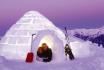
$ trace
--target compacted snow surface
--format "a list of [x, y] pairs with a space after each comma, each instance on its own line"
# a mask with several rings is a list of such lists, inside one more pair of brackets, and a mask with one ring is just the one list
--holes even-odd
[[58, 63], [52, 62], [54, 61], [46, 63], [34, 61], [33, 63], [27, 63], [24, 61], [9, 60], [5, 59], [4, 57], [0, 57], [0, 70], [104, 70], [104, 52], [103, 54], [104, 50], [104, 49], [100, 47], [97, 47], [98, 46], [94, 45], [92, 47], [91, 45], [90, 51], [94, 54], [86, 57], [80, 58], [75, 58], [77, 59], [70, 61], [72, 60], [66, 60], [62, 62]]
[[37, 63], [33, 62], [35, 63], [27, 63], [23, 62], [11, 61], [3, 60], [5, 61], [0, 62], [0, 70], [104, 70], [104, 62], [103, 57], [99, 57], [101, 58], [90, 58], [86, 59], [88, 58], [84, 59], [77, 59], [73, 61], [67, 61], [66, 63], [66, 61], [62, 63], [40, 63], [42, 62]]

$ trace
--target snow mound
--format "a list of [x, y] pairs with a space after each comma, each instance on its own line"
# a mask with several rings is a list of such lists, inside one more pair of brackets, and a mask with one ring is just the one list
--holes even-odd
[[[1, 47], [0, 55], [4, 56], [8, 59], [24, 60], [26, 59], [27, 53], [31, 51], [35, 54], [36, 57], [37, 50], [40, 45], [41, 40], [45, 37], [46, 37], [44, 41], [42, 43], [44, 42], [48, 43], [49, 43], [49, 41], [47, 42], [46, 39], [48, 40], [47, 37], [51, 39], [50, 43], [51, 42], [55, 43], [54, 44], [53, 46], [54, 48], [48, 44], [52, 50], [55, 55], [54, 55], [56, 60], [57, 57], [63, 56], [61, 57], [63, 58], [65, 57], [64, 52], [65, 36], [61, 29], [60, 29], [57, 27], [49, 20], [44, 16], [38, 12], [36, 11], [30, 11], [26, 13], [16, 22], [16, 23], [12, 25], [0, 42], [0, 47], [1, 45], [0, 49]], [[32, 36], [34, 33], [34, 37], [32, 41]], [[58, 50], [59, 54], [57, 53], [56, 53]], [[56, 54], [58, 54], [58, 56], [56, 56]], [[52, 39], [53, 39], [55, 40], [52, 41]], [[59, 59], [57, 59], [58, 62]], [[32, 46], [32, 50], [31, 49]], [[52, 37], [49, 37], [50, 36]], [[35, 61], [35, 58], [34, 59]]]
[[87, 57], [91, 55], [90, 49], [90, 45], [89, 44], [85, 42], [81, 42], [75, 41], [76, 42], [71, 42], [70, 44], [72, 51], [76, 58], [77, 57]]
[[103, 27], [94, 29], [88, 29], [82, 28], [84, 29], [78, 29], [68, 30], [69, 34], [70, 35], [81, 34], [79, 35], [89, 36], [96, 37], [102, 34], [104, 34], [104, 25]]

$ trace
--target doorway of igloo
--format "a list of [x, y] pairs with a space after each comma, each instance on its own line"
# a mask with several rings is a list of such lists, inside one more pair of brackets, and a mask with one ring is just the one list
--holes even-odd
[[[54, 46], [54, 44], [53, 39], [51, 35], [45, 35], [41, 40], [38, 47], [36, 58], [36, 60], [41, 61], [42, 61], [43, 58], [44, 57], [43, 63], [44, 62], [50, 62], [51, 61], [53, 57], [52, 54], [53, 54], [52, 49]], [[42, 58], [39, 58], [39, 56], [42, 57]]]
[[47, 44], [50, 49], [51, 47], [52, 53], [52, 61], [59, 62], [65, 59], [64, 50], [64, 46], [63, 42], [55, 33], [55, 32], [47, 30], [43, 31], [38, 32], [38, 35], [34, 38], [33, 43], [33, 47], [32, 51], [34, 52], [35, 56], [34, 60], [38, 61], [36, 60], [38, 48], [44, 43], [46, 43]]

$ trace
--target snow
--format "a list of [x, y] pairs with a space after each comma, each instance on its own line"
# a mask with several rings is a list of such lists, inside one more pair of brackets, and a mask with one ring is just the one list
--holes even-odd
[[87, 42], [82, 42], [74, 41], [76, 42], [71, 42], [70, 44], [72, 51], [75, 56], [76, 57], [80, 58], [85, 57], [87, 57], [91, 55], [90, 48], [89, 50], [90, 46]]
[[104, 26], [99, 28], [93, 29], [88, 29], [82, 28], [84, 29], [78, 29], [68, 30], [69, 34], [69, 35], [73, 35], [77, 33], [78, 34], [80, 34], [86, 36], [94, 36], [95, 37], [99, 35], [104, 34]]
[[[49, 20], [44, 16], [38, 12], [36, 11], [30, 11], [26, 13], [16, 22], [16, 23], [12, 25], [0, 42], [1, 49], [0, 54], [1, 55], [7, 58], [8, 59], [25, 60], [27, 55], [27, 53], [31, 51], [31, 45], [32, 47], [32, 51], [35, 55], [36, 57], [37, 50], [40, 45], [44, 42], [48, 43], [48, 45], [51, 49], [52, 47], [53, 54], [55, 61], [60, 61], [65, 59], [65, 57], [64, 53], [61, 52], [64, 52], [65, 37], [63, 32], [62, 31], [62, 30], [57, 27]], [[31, 43], [32, 41], [32, 34], [35, 34], [35, 36], [33, 40], [33, 43]], [[46, 39], [47, 41], [47, 37], [52, 39], [48, 40], [47, 42]], [[62, 56], [62, 59], [58, 59], [58, 58]], [[57, 54], [57, 53], [58, 50], [58, 53], [61, 53], [59, 54]], [[53, 41], [51, 40], [54, 39]], [[54, 45], [51, 44], [53, 43]]]
[[[51, 43], [50, 45], [50, 47], [52, 49], [52, 52], [53, 52], [53, 60], [51, 60], [57, 62], [63, 61], [65, 59], [65, 55], [64, 55], [64, 45], [63, 45], [63, 41], [60, 38], [59, 39], [57, 35], [55, 35], [53, 31], [49, 31], [50, 30], [40, 31], [36, 38], [33, 40], [33, 45], [32, 46], [33, 46], [33, 50], [32, 51], [34, 52], [35, 51], [35, 53], [34, 54], [36, 55], [37, 52], [37, 50], [39, 46], [38, 45], [41, 44], [43, 41], [46, 43]], [[47, 39], [47, 37], [49, 38], [50, 37], [50, 41], [46, 41], [46, 40], [44, 41], [44, 39]], [[52, 43], [53, 43], [53, 46]], [[48, 45], [49, 46], [49, 44]], [[60, 58], [60, 57], [62, 57]], [[37, 47], [36, 47], [37, 46]]]
[[[57, 63], [53, 61], [52, 61], [48, 63], [41, 62], [35, 61], [32, 63], [26, 63], [25, 61], [19, 60], [8, 60], [3, 57], [0, 57], [0, 66], [1, 70], [35, 70], [33, 69], [38, 70], [104, 70], [104, 49], [101, 49], [103, 48], [97, 46], [97, 45], [92, 43], [88, 41], [83, 41], [75, 37], [70, 37], [70, 44], [72, 49], [72, 53], [73, 52], [75, 56], [75, 60], [64, 60], [63, 62]], [[78, 47], [80, 48], [77, 48]]]
[[48, 35], [47, 35], [45, 36], [44, 36], [42, 40], [41, 40], [39, 45], [40, 47], [42, 43], [46, 43], [49, 47], [50, 48], [54, 48], [53, 44], [54, 46], [53, 41], [53, 40], [52, 36]]
[[0, 69], [3, 70], [35, 70], [33, 69], [38, 70], [104, 70], [104, 52], [103, 54], [104, 50], [104, 49], [101, 48], [97, 46], [95, 46], [91, 43], [88, 44], [92, 45], [90, 48], [91, 52], [95, 53], [91, 56], [84, 58], [75, 58], [77, 59], [70, 61], [72, 60], [66, 60], [60, 63], [49, 62], [49, 63], [40, 62], [36, 62], [36, 61], [32, 63], [27, 63], [23, 61], [19, 61], [13, 60], [9, 61], [11, 60], [7, 60], [3, 57], [0, 57]]
[[[38, 12], [36, 11], [29, 11], [15, 24], [10, 28], [0, 42], [0, 70], [104, 70], [104, 53], [104, 49], [101, 49], [103, 48], [97, 46], [96, 44], [92, 44], [92, 43], [88, 41], [84, 41], [73, 36], [69, 35], [69, 39], [71, 48], [73, 53], [75, 57], [75, 60], [68, 60], [64, 59], [66, 58], [64, 51], [65, 39], [64, 33], [58, 28], [50, 21]], [[27, 53], [30, 52], [31, 46], [32, 46], [32, 52], [34, 52], [35, 56], [38, 48], [43, 42], [48, 43], [48, 47], [49, 45], [52, 50], [53, 54], [53, 59], [52, 61], [47, 63], [37, 61], [34, 57], [34, 62], [32, 63], [26, 63], [25, 60]], [[31, 36], [32, 34], [36, 34], [33, 40], [32, 45], [31, 43]], [[70, 31], [73, 33], [74, 33], [74, 31]], [[84, 31], [86, 30], [81, 30]]]

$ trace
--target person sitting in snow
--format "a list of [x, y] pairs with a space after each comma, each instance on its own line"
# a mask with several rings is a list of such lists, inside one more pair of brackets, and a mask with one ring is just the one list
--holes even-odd
[[40, 46], [37, 52], [37, 54], [40, 59], [40, 61], [46, 62], [50, 62], [52, 59], [52, 50], [48, 47], [46, 43], [43, 43], [41, 47]]
[[65, 46], [65, 52], [66, 58], [68, 54], [69, 55], [69, 59], [73, 60], [74, 58], [74, 56], [71, 49], [67, 43]]
[[37, 53], [37, 55], [36, 60], [41, 61], [43, 61], [42, 57], [41, 59], [43, 51], [42, 49], [44, 48], [40, 47], [39, 46]]

